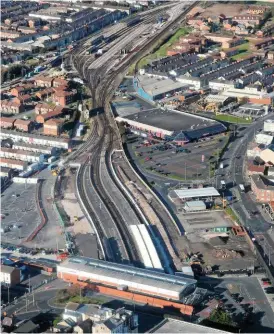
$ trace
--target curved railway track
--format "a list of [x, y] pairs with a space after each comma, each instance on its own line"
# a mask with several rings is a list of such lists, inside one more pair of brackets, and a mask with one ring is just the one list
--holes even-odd
[[[87, 68], [86, 71], [81, 66], [82, 62], [77, 60], [76, 51], [72, 56], [75, 67], [83, 78], [88, 81], [87, 85], [92, 93], [93, 105], [93, 109], [102, 108], [102, 112], [97, 119], [101, 124], [102, 132], [98, 141], [92, 147], [92, 158], [90, 169], [90, 177], [97, 193], [100, 198], [109, 212], [115, 225], [119, 232], [129, 261], [137, 265], [141, 263], [136, 246], [121, 213], [112, 200], [104, 186], [101, 179], [100, 169], [101, 159], [101, 153], [103, 150], [104, 158], [104, 162], [109, 172], [110, 178], [116, 183], [110, 169], [108, 157], [114, 147], [114, 137], [118, 135], [116, 129], [110, 126], [109, 121], [112, 115], [107, 115], [105, 111], [110, 98], [112, 95], [112, 88], [117, 84], [116, 79], [119, 74], [124, 72], [130, 63], [138, 59], [138, 55], [134, 55], [128, 59], [117, 69], [107, 74], [101, 80], [102, 68], [92, 70]], [[79, 193], [81, 190], [81, 196], [84, 203], [93, 220], [94, 225], [98, 228], [98, 237], [102, 240], [107, 237], [95, 213], [94, 213], [83, 185], [85, 183], [84, 174], [84, 169], [88, 159], [86, 163], [80, 167], [79, 176]], [[82, 150], [87, 150], [92, 143], [91, 136]], [[147, 45], [146, 48], [156, 42], [154, 37]], [[136, 29], [136, 27], [126, 27], [124, 33], [132, 29]], [[108, 143], [105, 142], [108, 137]], [[119, 148], [121, 147], [121, 143], [119, 143]], [[193, 8], [192, 4], [189, 9]], [[116, 191], [120, 191], [118, 187]], [[125, 196], [123, 197], [127, 200]]]

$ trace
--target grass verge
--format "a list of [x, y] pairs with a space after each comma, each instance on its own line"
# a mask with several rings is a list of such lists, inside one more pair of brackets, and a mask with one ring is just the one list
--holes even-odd
[[226, 115], [220, 114], [218, 115], [216, 115], [215, 118], [217, 120], [223, 121], [231, 123], [248, 124], [252, 123], [252, 120], [250, 118], [248, 119], [243, 118], [235, 116], [230, 115]]

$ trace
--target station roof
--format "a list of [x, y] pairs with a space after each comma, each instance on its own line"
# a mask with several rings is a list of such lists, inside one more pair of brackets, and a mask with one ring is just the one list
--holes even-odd
[[143, 284], [173, 291], [179, 292], [183, 291], [185, 287], [191, 284], [195, 284], [196, 280], [185, 277], [169, 275], [163, 273], [145, 269], [132, 267], [131, 266], [108, 262], [85, 257], [76, 256], [68, 258], [57, 267], [71, 270], [75, 270], [76, 272], [89, 273], [105, 277], [112, 277], [114, 281], [118, 282], [120, 281], [127, 281], [136, 284]]
[[184, 189], [172, 190], [170, 193], [171, 197], [175, 197], [174, 196], [181, 199], [192, 198], [197, 198], [212, 197], [216, 197], [220, 196], [219, 192], [213, 187], [208, 187], [204, 188], [188, 189]]

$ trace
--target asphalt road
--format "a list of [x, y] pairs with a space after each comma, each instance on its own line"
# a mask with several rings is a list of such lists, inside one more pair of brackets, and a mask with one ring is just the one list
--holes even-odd
[[35, 289], [33, 293], [23, 296], [2, 310], [6, 312], [8, 316], [14, 313], [17, 314], [27, 312], [31, 312], [39, 310], [44, 311], [54, 308], [48, 303], [56, 294], [59, 289], [62, 289], [68, 286], [68, 284], [58, 279], [52, 281], [36, 290]]
[[[273, 118], [273, 115], [267, 115], [267, 116], [256, 122], [240, 132], [237, 139], [230, 143], [228, 148], [222, 158], [225, 168], [216, 170], [216, 176], [219, 182], [223, 179], [231, 190], [233, 194], [237, 194], [240, 198], [240, 200], [235, 202], [231, 205], [237, 212], [246, 226], [250, 228], [254, 232], [265, 232], [270, 228], [271, 224], [260, 214], [255, 217], [251, 217], [247, 212], [258, 211], [258, 205], [253, 202], [249, 193], [242, 193], [238, 191], [239, 187], [239, 184], [246, 184], [246, 180], [244, 168], [244, 161], [248, 143], [253, 139], [254, 135], [263, 125], [263, 121], [269, 118]], [[221, 173], [223, 176], [219, 177]]]

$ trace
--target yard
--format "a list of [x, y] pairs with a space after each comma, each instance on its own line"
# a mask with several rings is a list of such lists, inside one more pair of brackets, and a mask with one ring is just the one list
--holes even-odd
[[159, 46], [159, 44], [157, 50], [152, 54], [150, 54], [141, 59], [138, 64], [138, 68], [142, 68], [150, 62], [151, 60], [164, 57], [166, 56], [167, 49], [171, 46], [178, 41], [181, 36], [184, 36], [190, 33], [190, 28], [186, 27], [181, 27], [183, 28], [179, 28], [174, 35], [170, 37], [168, 41], [163, 44]]
[[242, 50], [241, 51], [240, 53], [236, 55], [231, 57], [231, 59], [236, 60], [238, 60], [245, 56], [246, 56], [251, 53], [250, 48], [250, 43], [248, 40], [247, 42], [242, 44], [237, 47], [238, 50]]
[[249, 118], [247, 119], [231, 115], [221, 114], [215, 116], [215, 119], [222, 121], [228, 122], [230, 123], [245, 124], [249, 124], [253, 121]]

